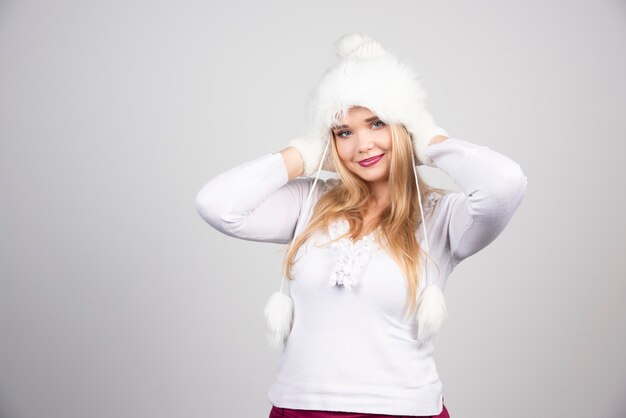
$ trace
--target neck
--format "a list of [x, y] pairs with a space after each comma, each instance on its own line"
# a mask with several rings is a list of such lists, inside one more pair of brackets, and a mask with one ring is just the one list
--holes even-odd
[[382, 181], [369, 183], [371, 196], [370, 199], [370, 205], [374, 208], [382, 208], [386, 207], [390, 202], [389, 195], [388, 180]]

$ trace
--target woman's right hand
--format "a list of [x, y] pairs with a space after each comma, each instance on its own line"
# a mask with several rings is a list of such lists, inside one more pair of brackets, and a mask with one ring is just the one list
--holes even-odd
[[301, 156], [298, 150], [294, 146], [290, 146], [280, 151], [282, 155], [284, 163], [288, 173], [288, 181], [290, 181], [294, 178], [303, 175], [304, 169], [303, 161]]
[[301, 175], [310, 176], [317, 172], [323, 153], [325, 144], [322, 139], [314, 136], [310, 135], [293, 139], [289, 143], [289, 145], [297, 150], [302, 160], [303, 166], [303, 170]]

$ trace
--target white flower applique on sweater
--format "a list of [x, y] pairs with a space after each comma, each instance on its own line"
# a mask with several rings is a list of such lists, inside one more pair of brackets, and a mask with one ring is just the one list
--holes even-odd
[[[347, 236], [331, 243], [331, 247], [336, 251], [337, 255], [329, 283], [332, 285], [342, 285], [348, 289], [356, 285], [360, 274], [374, 252], [380, 249], [375, 237], [376, 229], [353, 243], [351, 239]], [[329, 236], [334, 239], [349, 231], [349, 221], [343, 218], [332, 222], [329, 226]]]
[[[342, 285], [348, 289], [350, 289], [357, 284], [360, 274], [369, 261], [373, 253], [381, 249], [380, 245], [376, 240], [375, 235], [379, 228], [377, 228], [360, 239], [353, 243], [348, 236], [342, 238], [331, 243], [331, 246], [337, 254], [330, 280], [329, 281], [330, 285]], [[332, 240], [349, 231], [349, 221], [343, 217], [329, 224], [329, 235]], [[440, 196], [436, 193], [432, 193], [427, 196], [423, 205], [425, 210], [429, 210], [434, 207]]]

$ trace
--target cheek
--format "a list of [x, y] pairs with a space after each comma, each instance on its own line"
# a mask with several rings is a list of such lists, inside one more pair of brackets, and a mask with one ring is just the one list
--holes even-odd
[[387, 150], [391, 150], [391, 133], [388, 131], [381, 131], [381, 134], [379, 138], [378, 137], [378, 142], [379, 146]]
[[341, 142], [343, 141], [338, 140], [336, 144], [337, 151], [339, 156], [342, 160], [350, 160], [352, 155], [352, 146], [346, 141]]

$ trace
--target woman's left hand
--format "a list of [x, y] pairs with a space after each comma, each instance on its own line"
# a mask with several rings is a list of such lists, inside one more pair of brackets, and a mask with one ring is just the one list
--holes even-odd
[[434, 144], [439, 143], [449, 138], [447, 137], [449, 136], [441, 135], [437, 135], [433, 137], [432, 137], [430, 141], [430, 145]]
[[[450, 136], [448, 132], [436, 124], [431, 114], [424, 108], [422, 108], [417, 119], [417, 125], [413, 128], [416, 133], [413, 139], [413, 146], [417, 159], [417, 165], [424, 164], [422, 165], [432, 166], [433, 162], [425, 155], [426, 148], [438, 137], [437, 142], [439, 142]], [[441, 137], [446, 137], [443, 139], [439, 138]]]

